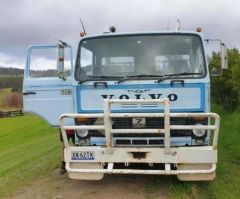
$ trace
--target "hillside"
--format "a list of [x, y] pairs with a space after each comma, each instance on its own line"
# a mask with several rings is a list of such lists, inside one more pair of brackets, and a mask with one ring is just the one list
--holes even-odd
[[[0, 89], [11, 88], [18, 91], [22, 90], [22, 86], [24, 70], [23, 69], [13, 68], [5, 68], [0, 66]], [[53, 70], [49, 69], [47, 70], [31, 70], [30, 73], [31, 77], [53, 77], [57, 76], [57, 74], [56, 70]], [[67, 72], [70, 74], [70, 71]]]
[[23, 75], [24, 70], [23, 69], [13, 68], [12, 67], [8, 68], [7, 68], [0, 66], [0, 76], [17, 76], [21, 75], [19, 76]]
[[22, 86], [23, 76], [17, 75], [0, 75], [0, 89], [9, 88], [11, 88], [15, 90], [20, 90], [18, 91], [22, 90]]

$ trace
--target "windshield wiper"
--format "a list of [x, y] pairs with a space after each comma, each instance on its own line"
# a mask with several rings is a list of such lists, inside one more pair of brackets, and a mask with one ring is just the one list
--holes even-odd
[[101, 75], [91, 75], [87, 76], [90, 77], [90, 78], [82, 80], [83, 81], [79, 81], [79, 84], [81, 84], [88, 81], [92, 81], [99, 80], [100, 79], [104, 81], [106, 79], [112, 79], [121, 78], [125, 78], [122, 76], [115, 76]]
[[196, 73], [182, 72], [184, 73], [180, 73], [168, 74], [161, 77], [163, 78], [158, 79], [157, 82], [158, 83], [167, 79], [175, 78], [181, 76], [196, 75], [202, 75], [202, 73]]
[[135, 79], [143, 77], [165, 77], [163, 75], [159, 75], [145, 74], [139, 74], [137, 75], [131, 75], [127, 76], [123, 79], [119, 80], [118, 83], [128, 80]]
[[103, 80], [108, 79], [123, 78], [119, 80], [118, 83], [129, 80], [133, 80], [144, 77], [147, 78], [160, 78], [157, 80], [157, 84], [158, 83], [167, 79], [175, 78], [176, 77], [180, 76], [197, 75], [202, 75], [202, 73], [194, 73], [184, 72], [182, 73], [178, 73], [162, 75], [144, 74], [131, 75], [127, 76], [117, 76], [99, 75], [89, 75], [90, 78], [79, 81], [79, 84], [89, 81], [99, 80], [99, 79]]

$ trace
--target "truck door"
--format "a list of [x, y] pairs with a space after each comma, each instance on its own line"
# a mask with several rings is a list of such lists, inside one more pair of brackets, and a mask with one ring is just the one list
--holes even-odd
[[36, 46], [31, 46], [28, 50], [26, 61], [24, 76], [23, 87], [23, 96], [24, 112], [32, 112], [42, 117], [49, 123], [53, 126], [59, 126], [59, 118], [60, 114], [65, 113], [70, 113], [74, 112], [74, 90], [72, 86], [73, 75], [72, 52], [71, 47], [69, 46], [64, 47], [64, 72], [60, 74], [57, 69], [57, 63], [58, 57], [57, 53], [58, 45], [40, 45]]

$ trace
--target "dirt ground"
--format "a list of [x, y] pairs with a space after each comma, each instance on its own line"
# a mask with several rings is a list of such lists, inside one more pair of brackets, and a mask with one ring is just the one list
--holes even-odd
[[64, 199], [68, 198], [77, 199], [156, 199], [167, 199], [167, 191], [163, 181], [162, 186], [155, 187], [154, 190], [151, 186], [151, 181], [152, 177], [144, 175], [107, 175], [100, 181], [81, 181], [73, 180], [69, 179], [67, 175], [61, 176], [58, 174], [58, 170], [54, 170], [49, 176], [40, 178], [31, 185], [18, 192], [13, 196], [6, 198], [9, 199]]

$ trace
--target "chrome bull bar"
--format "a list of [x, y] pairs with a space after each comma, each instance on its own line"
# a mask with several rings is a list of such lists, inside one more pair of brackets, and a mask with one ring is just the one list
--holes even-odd
[[[211, 173], [215, 171], [217, 159], [217, 145], [220, 121], [220, 117], [215, 113], [170, 113], [169, 98], [165, 98], [163, 99], [137, 99], [139, 100], [131, 99], [126, 100], [110, 99], [104, 99], [103, 113], [89, 114], [62, 114], [60, 117], [60, 126], [65, 148], [65, 154], [66, 168], [68, 172], [90, 173], [88, 172], [97, 173], [121, 173], [126, 174], [130, 173], [135, 174], [160, 174], [171, 175], [182, 174]], [[148, 134], [146, 133], [160, 134], [164, 134], [164, 148], [153, 149], [147, 148], [151, 153], [151, 149], [156, 154], [162, 154], [162, 159], [158, 158], [155, 161], [152, 155], [151, 158], [135, 160], [125, 155], [131, 152], [132, 149], [115, 147], [113, 141], [113, 134], [125, 134], [127, 133]], [[193, 130], [197, 129], [211, 130], [213, 133], [212, 145], [208, 146], [184, 147], [171, 148], [170, 139], [170, 130]], [[87, 146], [70, 146], [68, 142], [66, 131], [67, 129], [75, 130], [79, 129], [94, 130], [105, 130], [106, 146], [99, 147]], [[126, 117], [164, 117], [164, 128], [160, 129], [112, 129], [112, 118], [123, 118]], [[163, 104], [163, 113], [111, 113], [111, 104]], [[161, 170], [113, 169], [114, 163], [118, 163], [118, 161], [122, 163], [134, 162], [140, 163], [144, 162], [157, 163], [165, 163], [165, 169]], [[214, 118], [214, 124], [204, 125], [170, 125], [170, 117], [199, 117]], [[68, 118], [102, 118], [104, 122], [103, 125], [65, 125], [64, 120]], [[190, 163], [211, 163], [212, 167], [208, 169], [192, 170], [171, 170], [170, 164]], [[99, 154], [97, 160], [71, 160], [71, 151], [80, 151], [93, 150], [97, 154]], [[88, 162], [97, 162], [103, 164], [107, 163], [107, 169], [77, 169], [69, 167], [71, 162], [79, 162], [83, 163]], [[199, 154], [199, 158], [193, 157], [195, 152]], [[140, 149], [136, 149], [136, 151], [145, 152], [141, 148]], [[175, 153], [180, 155], [173, 157]], [[118, 155], [120, 157], [113, 157]]]

